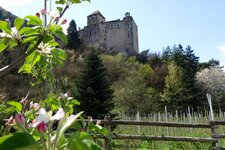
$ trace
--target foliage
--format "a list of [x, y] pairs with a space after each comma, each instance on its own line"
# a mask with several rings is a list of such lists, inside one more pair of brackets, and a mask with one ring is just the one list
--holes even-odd
[[174, 46], [173, 49], [167, 48], [164, 52], [164, 60], [168, 61], [166, 62], [168, 63], [172, 62], [176, 65], [182, 68], [183, 73], [182, 75], [182, 79], [185, 93], [184, 91], [183, 95], [182, 102], [184, 106], [193, 106], [196, 110], [196, 106], [200, 106], [202, 101], [202, 97], [200, 95], [200, 91], [201, 91], [197, 85], [196, 78], [196, 76], [195, 76], [198, 70], [199, 61], [199, 57], [195, 56], [194, 52], [189, 45], [185, 50], [184, 50], [182, 45], [177, 45], [179, 46]]
[[220, 67], [220, 62], [219, 61], [214, 59], [211, 59], [207, 62], [203, 62], [199, 64], [199, 70], [200, 70], [212, 67], [222, 68], [224, 66]]
[[[157, 96], [155, 92], [157, 92], [152, 88], [147, 86], [146, 82], [153, 73], [153, 69], [147, 64], [141, 64], [137, 61], [135, 57], [131, 57], [127, 58], [120, 54], [116, 54], [118, 55], [112, 56], [104, 55], [102, 56], [104, 64], [106, 65], [107, 69], [109, 72], [109, 78], [112, 83], [112, 87], [114, 91], [114, 98], [113, 98], [115, 105], [115, 110], [113, 111], [120, 112], [125, 112], [131, 114], [137, 113], [138, 111], [141, 113], [145, 113], [149, 111], [155, 111], [157, 108]], [[154, 102], [154, 106], [153, 108], [153, 104]]]
[[175, 110], [180, 109], [185, 106], [184, 104], [180, 105], [182, 103], [183, 99], [183, 95], [185, 92], [185, 90], [183, 82], [183, 72], [181, 67], [174, 65], [176, 64], [171, 63], [168, 67], [168, 71], [169, 71], [168, 75], [165, 80], [166, 83], [165, 86], [164, 92], [162, 96], [165, 101], [165, 104], [170, 108], [168, 109]]
[[90, 54], [88, 54], [84, 60], [85, 64], [85, 65], [83, 69], [77, 79], [75, 83], [76, 88], [75, 89], [74, 95], [81, 103], [79, 109], [84, 111], [85, 116], [91, 116], [95, 118], [104, 118], [113, 108], [113, 104], [112, 100], [113, 96], [113, 92], [111, 88], [110, 89], [110, 84], [106, 77], [106, 70], [99, 56], [96, 51], [92, 50], [91, 50]]
[[79, 32], [77, 30], [77, 26], [74, 20], [71, 20], [71, 21], [67, 30], [68, 36], [68, 40], [67, 47], [68, 49], [72, 49], [76, 51], [78, 51], [78, 49], [79, 49], [81, 45], [81, 41], [79, 36]]

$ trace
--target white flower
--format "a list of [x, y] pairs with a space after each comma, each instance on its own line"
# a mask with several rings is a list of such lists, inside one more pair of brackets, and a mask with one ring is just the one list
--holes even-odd
[[44, 108], [40, 108], [38, 114], [38, 116], [35, 122], [34, 124], [33, 122], [33, 127], [36, 127], [39, 123], [43, 122], [47, 124], [49, 121], [59, 120], [64, 117], [65, 113], [63, 109], [61, 108], [57, 111], [55, 115], [51, 116], [52, 115], [47, 114], [46, 110]]
[[64, 99], [71, 100], [74, 98], [72, 97], [68, 97], [68, 94], [66, 93], [61, 93], [61, 94], [60, 98]]
[[30, 102], [30, 108], [32, 108], [36, 110], [38, 110], [40, 106], [38, 103], [34, 103], [32, 102], [34, 101]]
[[47, 115], [47, 113], [45, 109], [44, 108], [40, 108], [42, 109], [39, 109], [38, 115], [39, 114], [37, 118], [37, 122], [39, 123], [43, 121], [45, 122], [43, 123], [48, 123], [50, 119]]
[[61, 107], [56, 113], [55, 115], [51, 117], [51, 120], [59, 120], [64, 117], [65, 113], [63, 109]]

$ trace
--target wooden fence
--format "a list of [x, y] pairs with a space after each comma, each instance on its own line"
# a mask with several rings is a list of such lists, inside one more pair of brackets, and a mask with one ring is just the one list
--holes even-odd
[[[147, 140], [164, 141], [173, 141], [194, 142], [208, 142], [212, 143], [213, 149], [218, 150], [222, 149], [222, 148], [218, 146], [219, 140], [219, 139], [224, 138], [225, 138], [225, 134], [219, 134], [218, 132], [218, 128], [219, 126], [223, 126], [225, 125], [225, 121], [211, 121], [208, 123], [188, 123], [168, 122], [160, 122], [140, 121], [120, 120], [110, 120], [112, 119], [106, 117], [104, 120], [101, 120], [101, 124], [105, 126], [108, 130], [111, 136], [109, 137], [113, 140], [114, 139], [120, 140], [127, 139]], [[155, 126], [166, 127], [187, 128], [196, 128], [209, 129], [210, 133], [211, 133], [211, 137], [196, 137], [176, 136], [156, 136], [142, 135], [116, 134], [112, 132], [111, 131], [111, 126], [114, 125], [119, 125], [146, 126]], [[105, 138], [104, 139], [104, 149], [106, 150], [110, 150], [110, 143], [109, 139]], [[94, 123], [98, 120], [93, 120]]]

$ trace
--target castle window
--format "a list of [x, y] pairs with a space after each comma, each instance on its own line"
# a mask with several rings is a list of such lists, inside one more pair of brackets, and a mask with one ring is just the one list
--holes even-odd
[[130, 38], [130, 34], [128, 32], [128, 38]]
[[90, 31], [89, 33], [90, 37], [92, 33]]
[[121, 28], [120, 27], [119, 23], [118, 25], [117, 23], [117, 29]]
[[129, 30], [131, 26], [129, 25], [127, 27]]

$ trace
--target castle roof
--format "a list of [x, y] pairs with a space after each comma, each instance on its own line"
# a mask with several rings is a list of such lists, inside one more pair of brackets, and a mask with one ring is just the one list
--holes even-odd
[[100, 13], [101, 14], [99, 10], [97, 10], [93, 12], [92, 11], [91, 15]]
[[98, 14], [101, 16], [105, 18], [101, 13], [99, 10], [95, 10], [97, 11], [92, 12], [89, 16], [93, 15]]

